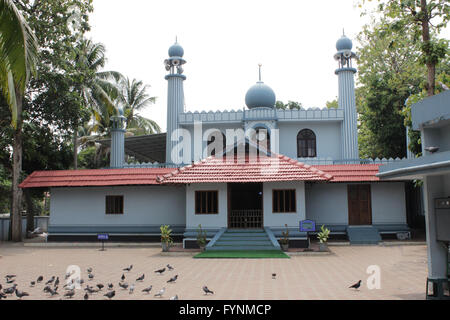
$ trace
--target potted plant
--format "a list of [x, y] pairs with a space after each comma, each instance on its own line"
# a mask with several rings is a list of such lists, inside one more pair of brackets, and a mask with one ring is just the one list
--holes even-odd
[[287, 251], [289, 247], [289, 230], [287, 224], [285, 224], [286, 230], [282, 232], [282, 234], [283, 238], [280, 241], [281, 246], [283, 251]]
[[319, 240], [319, 251], [327, 251], [328, 249], [327, 245], [327, 241], [329, 237], [330, 231], [329, 229], [324, 227], [324, 225], [322, 225], [320, 231], [317, 235]]
[[202, 224], [199, 224], [197, 232], [197, 243], [202, 251], [203, 251], [207, 243], [206, 236], [206, 231], [203, 231], [201, 225]]
[[162, 225], [160, 228], [161, 233], [161, 237], [162, 251], [164, 252], [168, 252], [170, 247], [170, 246], [173, 242], [171, 235], [172, 231], [169, 227], [171, 227], [168, 225]]

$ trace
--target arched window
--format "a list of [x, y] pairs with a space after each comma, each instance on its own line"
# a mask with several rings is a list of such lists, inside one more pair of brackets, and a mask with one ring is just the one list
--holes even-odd
[[316, 147], [316, 136], [312, 130], [308, 129], [303, 129], [298, 133], [297, 138], [297, 157], [302, 158], [312, 157], [316, 157], [317, 156]]
[[221, 147], [216, 145], [214, 146], [213, 143], [214, 141], [215, 143], [217, 131], [215, 132], [211, 133], [208, 137], [207, 144], [207, 156], [214, 156], [217, 154], [215, 153], [220, 154], [224, 152], [225, 152], [226, 146], [226, 135], [219, 131], [218, 132], [220, 132], [222, 136], [222, 144], [223, 142], [222, 150], [217, 150], [214, 147]]
[[271, 146], [270, 141], [270, 132], [267, 128], [263, 127], [256, 127], [255, 130], [255, 136], [251, 139], [259, 146], [257, 147], [261, 147], [267, 151], [270, 151]]

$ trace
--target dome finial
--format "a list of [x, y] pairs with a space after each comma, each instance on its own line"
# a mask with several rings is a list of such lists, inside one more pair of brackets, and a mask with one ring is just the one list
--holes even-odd
[[261, 70], [262, 64], [260, 63], [258, 64], [259, 68], [259, 82], [262, 82], [261, 77]]

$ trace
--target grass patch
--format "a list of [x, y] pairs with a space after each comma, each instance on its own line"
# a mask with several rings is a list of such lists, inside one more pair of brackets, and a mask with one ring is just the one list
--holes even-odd
[[196, 258], [245, 258], [252, 259], [275, 258], [280, 258], [289, 259], [290, 257], [282, 251], [278, 250], [253, 250], [231, 251], [233, 250], [227, 251], [205, 251], [193, 257]]

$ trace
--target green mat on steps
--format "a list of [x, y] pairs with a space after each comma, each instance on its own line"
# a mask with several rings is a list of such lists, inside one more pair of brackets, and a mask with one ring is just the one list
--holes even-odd
[[245, 258], [252, 259], [275, 258], [280, 258], [289, 259], [290, 257], [282, 251], [278, 250], [247, 250], [237, 251], [239, 250], [234, 251], [230, 250], [231, 251], [222, 251], [205, 251], [193, 257], [196, 258]]

